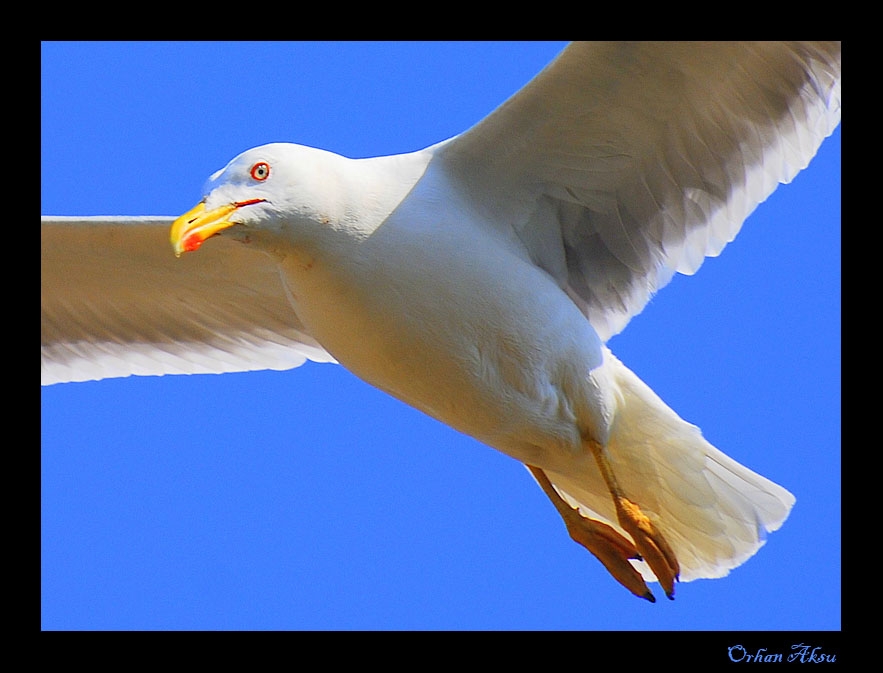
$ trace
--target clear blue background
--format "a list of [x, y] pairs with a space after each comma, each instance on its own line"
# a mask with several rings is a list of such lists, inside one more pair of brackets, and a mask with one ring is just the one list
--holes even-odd
[[[338, 366], [312, 364], [288, 372], [120, 379], [42, 388], [41, 611], [44, 629], [539, 629], [798, 630], [841, 628], [840, 430], [840, 130], [825, 143], [810, 168], [760, 206], [736, 240], [692, 277], [679, 276], [610, 344], [615, 353], [714, 444], [750, 467], [789, 488], [798, 499], [790, 518], [755, 557], [724, 579], [679, 584], [675, 602], [646, 603], [629, 595], [589, 554], [569, 540], [557, 514], [521, 465], [370, 388]], [[49, 43], [42, 45], [42, 213], [56, 215], [179, 215], [198, 201], [203, 180], [242, 150], [268, 142], [289, 140], [357, 157], [413, 151], [456, 134], [481, 119], [550, 61], [563, 44]]]

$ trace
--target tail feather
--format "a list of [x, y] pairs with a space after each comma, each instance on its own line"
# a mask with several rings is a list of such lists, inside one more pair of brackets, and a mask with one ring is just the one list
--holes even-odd
[[[706, 441], [697, 427], [684, 421], [632, 372], [607, 351], [604, 361], [619, 394], [608, 447], [614, 471], [627, 497], [636, 502], [659, 529], [673, 548], [681, 567], [681, 580], [721, 577], [750, 558], [765, 542], [767, 533], [779, 529], [796, 500], [790, 492], [733, 460]], [[617, 521], [611, 497], [597, 470], [588, 462], [581, 472], [572, 474], [547, 473], [550, 480], [564, 499], [587, 516], [604, 521], [626, 535]], [[646, 579], [656, 580], [646, 563], [634, 561], [635, 565]]]

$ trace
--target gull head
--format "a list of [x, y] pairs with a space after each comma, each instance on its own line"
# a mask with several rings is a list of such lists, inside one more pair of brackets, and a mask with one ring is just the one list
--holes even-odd
[[325, 151], [289, 143], [273, 143], [250, 149], [237, 156], [208, 179], [203, 190], [203, 199], [192, 209], [178, 218], [173, 224], [170, 233], [170, 240], [176, 256], [197, 250], [205, 241], [216, 235], [226, 234], [245, 242], [260, 239], [264, 233], [282, 233], [298, 223], [327, 223], [330, 219], [324, 204], [333, 204], [335, 165], [344, 157]]

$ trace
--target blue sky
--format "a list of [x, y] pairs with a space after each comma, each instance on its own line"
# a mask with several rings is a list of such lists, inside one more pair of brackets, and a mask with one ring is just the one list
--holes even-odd
[[[119, 379], [48, 387], [41, 390], [41, 617], [43, 629], [464, 629], [835, 630], [841, 628], [840, 132], [838, 128], [808, 169], [780, 189], [749, 218], [738, 238], [693, 277], [677, 276], [609, 346], [667, 402], [723, 451], [794, 492], [798, 501], [789, 519], [754, 558], [725, 578], [680, 584], [675, 602], [647, 603], [631, 596], [588, 553], [570, 541], [554, 509], [520, 464], [374, 390], [338, 366], [312, 364], [287, 372]], [[239, 152], [262, 143], [289, 140], [357, 157], [414, 151], [467, 129], [523, 85], [559, 51], [563, 43], [343, 43], [136, 43], [42, 44], [42, 213], [54, 215], [179, 215], [198, 202], [204, 180]]]

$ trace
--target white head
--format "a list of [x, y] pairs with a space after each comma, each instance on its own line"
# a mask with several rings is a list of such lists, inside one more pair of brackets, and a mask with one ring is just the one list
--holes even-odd
[[285, 231], [289, 237], [294, 229], [314, 225], [325, 226], [338, 218], [343, 198], [339, 175], [345, 158], [323, 150], [287, 143], [273, 143], [248, 150], [234, 158], [227, 166], [213, 174], [205, 184], [203, 200], [193, 209], [176, 220], [171, 231], [171, 241], [177, 255], [198, 249], [207, 238], [223, 233], [242, 240], [268, 239]]

